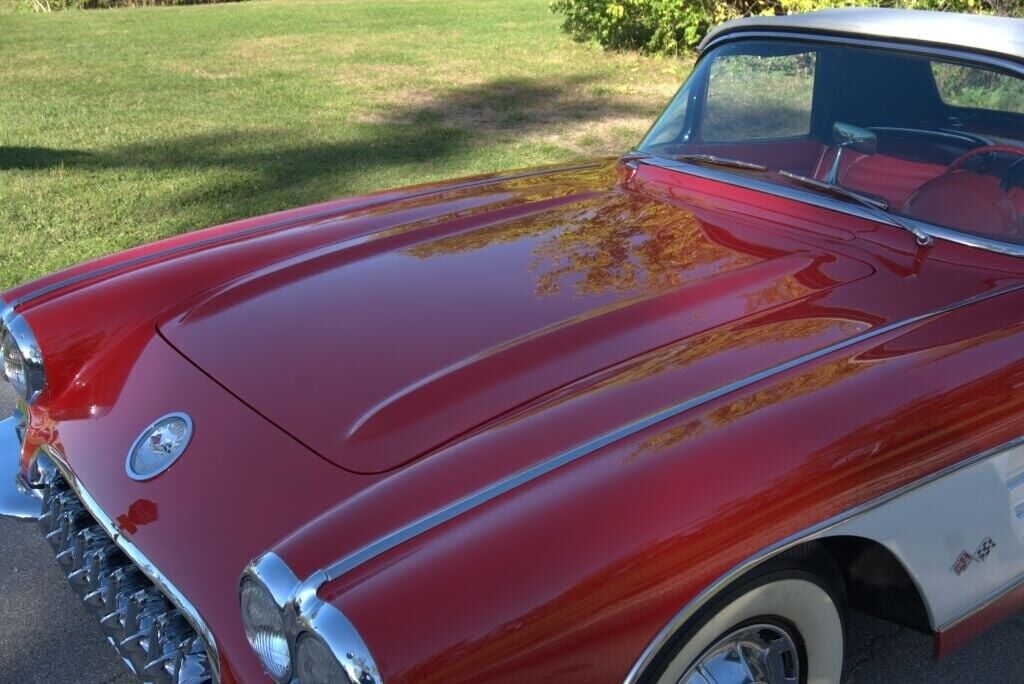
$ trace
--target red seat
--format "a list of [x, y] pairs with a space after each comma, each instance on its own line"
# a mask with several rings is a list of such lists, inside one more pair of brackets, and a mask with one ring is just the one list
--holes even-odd
[[[911, 161], [882, 154], [867, 155], [847, 150], [843, 154], [840, 166], [839, 181], [844, 187], [884, 198], [894, 207], [901, 207], [914, 191], [929, 181], [942, 175], [946, 170], [947, 166]], [[835, 148], [829, 148], [824, 151], [815, 169], [814, 177], [822, 181], [826, 178], [834, 160]]]

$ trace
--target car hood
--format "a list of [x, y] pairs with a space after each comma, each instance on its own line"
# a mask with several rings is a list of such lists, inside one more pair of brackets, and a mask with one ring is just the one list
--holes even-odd
[[[779, 311], [871, 274], [871, 266], [829, 248], [852, 237], [826, 227], [811, 232], [716, 205], [712, 197], [688, 194], [656, 182], [623, 181], [622, 167], [607, 163], [418, 196], [332, 218], [329, 226], [311, 223], [291, 230], [327, 230], [337, 238], [256, 270], [197, 297], [160, 323], [161, 334], [177, 349], [238, 398], [327, 459], [354, 472], [382, 472], [410, 462], [587, 377], [669, 345], [730, 326], [768, 310]], [[812, 348], [821, 342], [807, 335], [800, 344]]]

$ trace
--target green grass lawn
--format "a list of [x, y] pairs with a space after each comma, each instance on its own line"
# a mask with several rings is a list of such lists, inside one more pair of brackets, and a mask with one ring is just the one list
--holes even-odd
[[688, 62], [609, 54], [564, 38], [545, 0], [299, 0], [293, 1], [39, 14], [0, 12], [0, 208], [0, 288], [82, 260], [162, 237], [246, 216], [392, 186], [622, 151], [635, 144], [688, 72]]

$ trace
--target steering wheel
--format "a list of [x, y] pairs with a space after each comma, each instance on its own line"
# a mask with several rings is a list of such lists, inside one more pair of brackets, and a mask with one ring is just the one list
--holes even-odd
[[950, 173], [956, 171], [964, 167], [968, 161], [980, 156], [990, 156], [998, 154], [1006, 154], [1019, 156], [1024, 158], [1024, 147], [1009, 145], [985, 145], [969, 151], [957, 158], [949, 167], [945, 173]]
[[[915, 191], [903, 205], [902, 212], [915, 218], [940, 225], [948, 225], [996, 239], [1019, 239], [1021, 225], [1017, 202], [1007, 200], [1013, 189], [1019, 185], [1024, 159], [1024, 147], [1011, 145], [984, 145], [969, 151], [957, 158], [943, 174], [927, 182]], [[1003, 154], [1019, 157], [1002, 175], [998, 183], [982, 169], [979, 174], [965, 168], [973, 158]]]

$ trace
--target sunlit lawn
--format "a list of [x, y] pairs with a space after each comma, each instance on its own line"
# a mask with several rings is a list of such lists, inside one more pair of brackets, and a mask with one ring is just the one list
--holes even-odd
[[688, 72], [687, 62], [605, 53], [563, 38], [545, 0], [318, 0], [40, 14], [0, 13], [0, 222], [0, 288], [87, 258], [147, 241], [236, 218], [385, 187], [622, 151], [636, 142]]

